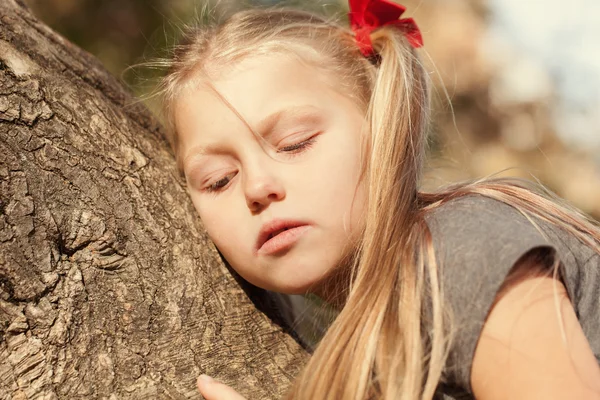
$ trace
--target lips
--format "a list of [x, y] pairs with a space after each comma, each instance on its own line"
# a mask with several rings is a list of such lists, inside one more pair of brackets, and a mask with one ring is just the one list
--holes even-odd
[[302, 221], [286, 220], [273, 220], [263, 225], [259, 233], [255, 248], [258, 254], [273, 254], [291, 247], [304, 232], [310, 227], [308, 223]]
[[281, 229], [270, 234], [267, 239], [268, 240], [275, 236], [276, 236], [280, 233], [289, 229], [291, 229], [287, 227], [282, 229]]

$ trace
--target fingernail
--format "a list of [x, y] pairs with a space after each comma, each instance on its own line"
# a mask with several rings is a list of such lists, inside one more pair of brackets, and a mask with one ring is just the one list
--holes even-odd
[[204, 383], [212, 383], [214, 380], [210, 376], [203, 374], [201, 375], [200, 375], [198, 379]]

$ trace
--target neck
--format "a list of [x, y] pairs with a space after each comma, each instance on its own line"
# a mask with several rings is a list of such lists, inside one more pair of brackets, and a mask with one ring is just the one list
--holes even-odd
[[350, 263], [344, 263], [343, 265], [336, 268], [315, 288], [311, 292], [315, 294], [339, 311], [343, 308], [346, 303], [350, 285], [351, 265]]

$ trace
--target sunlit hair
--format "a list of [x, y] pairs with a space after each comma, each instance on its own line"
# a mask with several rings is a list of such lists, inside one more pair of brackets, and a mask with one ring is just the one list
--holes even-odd
[[190, 31], [185, 39], [175, 50], [170, 69], [161, 86], [166, 123], [175, 153], [181, 163], [173, 109], [181, 92], [199, 77], [217, 78], [219, 72], [250, 56], [281, 54], [291, 55], [331, 76], [332, 83], [355, 101], [365, 113], [371, 135], [366, 147], [364, 180], [368, 186], [368, 199], [363, 235], [346, 289], [347, 302], [317, 347], [304, 370], [296, 380], [288, 395], [292, 399], [432, 399], [441, 377], [452, 332], [451, 319], [446, 311], [438, 277], [443, 266], [436, 262], [431, 234], [425, 221], [426, 214], [448, 200], [475, 193], [494, 198], [515, 207], [525, 213], [561, 226], [599, 251], [600, 235], [597, 228], [582, 216], [518, 183], [498, 180], [486, 180], [449, 187], [434, 193], [423, 193], [418, 190], [425, 150], [426, 135], [430, 114], [428, 77], [416, 53], [399, 31], [393, 28], [383, 28], [373, 33], [371, 39], [380, 59], [374, 64], [362, 56], [348, 28], [306, 12], [286, 9], [262, 9], [239, 12], [219, 26], [203, 27]]

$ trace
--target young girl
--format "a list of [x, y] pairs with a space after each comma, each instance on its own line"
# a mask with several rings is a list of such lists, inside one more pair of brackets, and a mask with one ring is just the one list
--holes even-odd
[[[576, 212], [515, 182], [488, 180], [446, 188], [432, 194], [418, 191], [430, 114], [428, 80], [416, 52], [422, 41], [414, 21], [400, 18], [403, 7], [383, 0], [372, 2], [350, 1], [352, 30], [301, 11], [278, 9], [239, 12], [222, 25], [192, 31], [176, 49], [169, 72], [162, 83], [165, 115], [177, 161], [187, 181], [189, 193], [207, 231], [229, 264], [248, 282], [268, 290], [291, 294], [315, 293], [341, 310], [288, 394], [293, 399], [398, 399], [439, 398], [518, 399], [600, 399], [600, 230]], [[206, 399], [242, 399], [233, 389], [203, 375], [197, 384]]]

